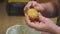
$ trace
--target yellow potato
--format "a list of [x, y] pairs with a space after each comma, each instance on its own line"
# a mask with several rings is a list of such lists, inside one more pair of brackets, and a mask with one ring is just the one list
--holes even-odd
[[37, 10], [33, 8], [32, 8], [28, 10], [27, 13], [27, 14], [30, 18], [31, 19], [33, 20], [37, 18], [38, 14]]

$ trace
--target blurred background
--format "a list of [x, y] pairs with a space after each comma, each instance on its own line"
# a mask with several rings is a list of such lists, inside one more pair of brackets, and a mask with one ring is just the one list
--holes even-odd
[[[27, 2], [32, 1], [32, 0], [0, 0], [0, 34], [5, 34], [8, 27], [9, 27], [15, 24], [22, 24], [27, 23], [25, 21], [23, 9], [24, 7], [27, 3]], [[55, 0], [34, 0], [35, 1], [40, 2], [38, 3], [45, 2], [51, 2]], [[54, 21], [55, 24], [57, 20], [57, 17], [54, 18], [52, 18], [50, 19]]]

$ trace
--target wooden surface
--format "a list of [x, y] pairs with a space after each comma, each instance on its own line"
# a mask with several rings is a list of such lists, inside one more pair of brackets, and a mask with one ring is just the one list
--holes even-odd
[[[25, 21], [24, 17], [20, 16], [8, 16], [6, 10], [6, 4], [2, 3], [2, 5], [0, 2], [0, 34], [5, 34], [8, 27], [9, 27], [15, 24], [21, 24], [25, 22]], [[57, 18], [52, 18], [53, 21], [56, 22]]]

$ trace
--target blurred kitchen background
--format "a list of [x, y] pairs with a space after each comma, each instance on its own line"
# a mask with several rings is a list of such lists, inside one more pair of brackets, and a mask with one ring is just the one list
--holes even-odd
[[[0, 34], [5, 34], [8, 27], [9, 27], [15, 24], [22, 24], [26, 23], [25, 20], [23, 10], [24, 7], [27, 3], [28, 2], [32, 0], [0, 0]], [[35, 0], [33, 1], [42, 2], [52, 2], [54, 0]], [[54, 18], [52, 18], [50, 19], [54, 21], [55, 24], [57, 20], [57, 17]]]

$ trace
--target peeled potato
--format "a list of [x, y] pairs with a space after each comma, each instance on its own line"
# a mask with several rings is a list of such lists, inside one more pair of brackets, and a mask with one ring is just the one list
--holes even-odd
[[28, 10], [27, 13], [27, 14], [30, 18], [31, 19], [33, 20], [37, 18], [38, 14], [37, 10], [33, 8], [32, 8]]

